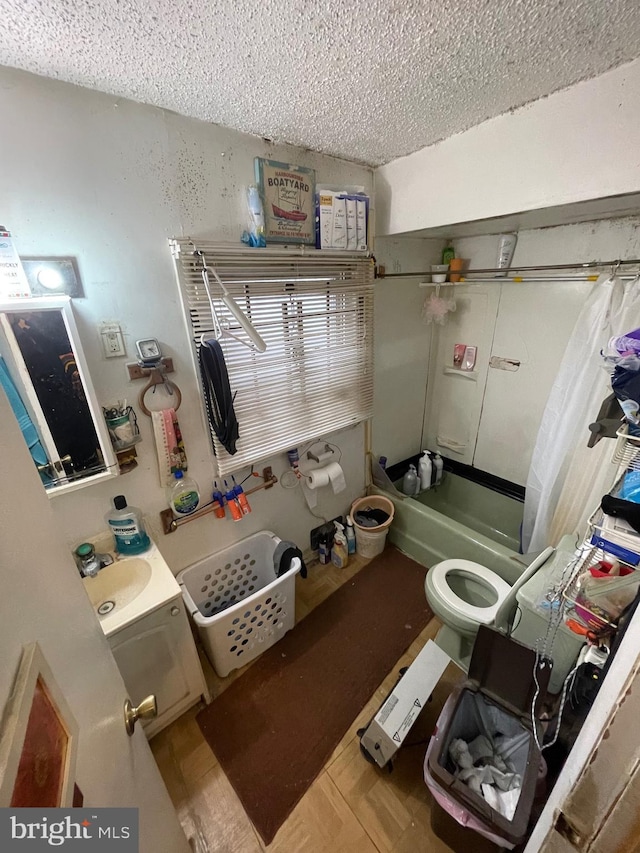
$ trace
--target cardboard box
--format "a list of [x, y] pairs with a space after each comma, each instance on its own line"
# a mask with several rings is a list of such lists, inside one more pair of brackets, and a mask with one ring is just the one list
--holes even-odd
[[383, 767], [397, 752], [441, 677], [451, 658], [431, 640], [429, 640], [386, 699], [380, 709], [369, 724], [361, 737], [361, 746], [379, 767]]
[[593, 533], [590, 540], [593, 545], [618, 558], [632, 566], [637, 566], [640, 562], [640, 542], [637, 532], [623, 519], [603, 514], [593, 523]]
[[[316, 233], [316, 249], [334, 249], [367, 251], [367, 237], [369, 198], [364, 193], [364, 188], [354, 186], [342, 188], [325, 185], [317, 185], [315, 197]], [[337, 213], [339, 221], [333, 224]]]

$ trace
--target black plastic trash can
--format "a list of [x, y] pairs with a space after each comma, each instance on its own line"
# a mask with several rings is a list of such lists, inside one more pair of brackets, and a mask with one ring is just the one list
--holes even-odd
[[[542, 758], [532, 732], [532, 704], [536, 688], [534, 677], [536, 654], [533, 650], [485, 626], [480, 626], [474, 647], [467, 680], [452, 692], [439, 717], [425, 757], [424, 771], [426, 783], [439, 807], [459, 823], [501, 847], [511, 849], [526, 839]], [[499, 735], [514, 746], [507, 763], [520, 778], [519, 794], [514, 790], [512, 800], [518, 799], [513, 812], [509, 818], [461, 780], [448, 751], [455, 738], [470, 743], [479, 735], [486, 734], [490, 725], [494, 728], [491, 739]], [[545, 697], [551, 668], [548, 663], [538, 669], [539, 697]]]

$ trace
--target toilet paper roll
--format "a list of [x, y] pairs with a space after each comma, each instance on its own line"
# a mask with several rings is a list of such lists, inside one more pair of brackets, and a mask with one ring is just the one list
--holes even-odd
[[346, 482], [343, 470], [339, 464], [334, 461], [324, 466], [313, 470], [307, 473], [305, 477], [307, 489], [314, 490], [331, 485], [334, 494], [341, 492], [346, 488]]
[[310, 510], [313, 510], [316, 506], [317, 508], [318, 498], [316, 490], [310, 490], [307, 484], [306, 478], [304, 478], [299, 482], [301, 482], [301, 486], [306, 503]]

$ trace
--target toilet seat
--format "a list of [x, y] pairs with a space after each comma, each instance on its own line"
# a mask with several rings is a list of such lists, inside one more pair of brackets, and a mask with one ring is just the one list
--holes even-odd
[[[511, 586], [491, 570], [475, 562], [461, 559], [449, 559], [439, 563], [430, 570], [427, 574], [431, 587], [442, 603], [454, 613], [479, 624], [489, 625], [494, 622], [498, 610], [505, 598], [511, 590]], [[463, 600], [452, 590], [447, 581], [447, 575], [453, 571], [467, 572], [493, 589], [497, 596], [495, 604], [484, 607], [475, 606]]]

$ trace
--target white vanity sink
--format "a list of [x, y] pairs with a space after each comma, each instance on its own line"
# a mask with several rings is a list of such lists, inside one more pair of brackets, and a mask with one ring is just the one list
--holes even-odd
[[134, 707], [151, 694], [157, 697], [158, 717], [142, 722], [148, 738], [161, 730], [201, 699], [210, 700], [179, 585], [155, 544], [138, 556], [121, 557], [113, 553], [113, 538], [108, 535], [89, 540], [98, 554], [110, 553], [116, 562], [100, 570], [96, 577], [83, 578], [82, 582], [109, 644]]
[[85, 589], [99, 619], [105, 635], [109, 636], [154, 610], [180, 594], [180, 588], [171, 570], [154, 544], [145, 552], [137, 556], [123, 557], [113, 554], [111, 539], [93, 540], [97, 553], [110, 552], [115, 559], [114, 563], [104, 568], [94, 577], [82, 578]]

